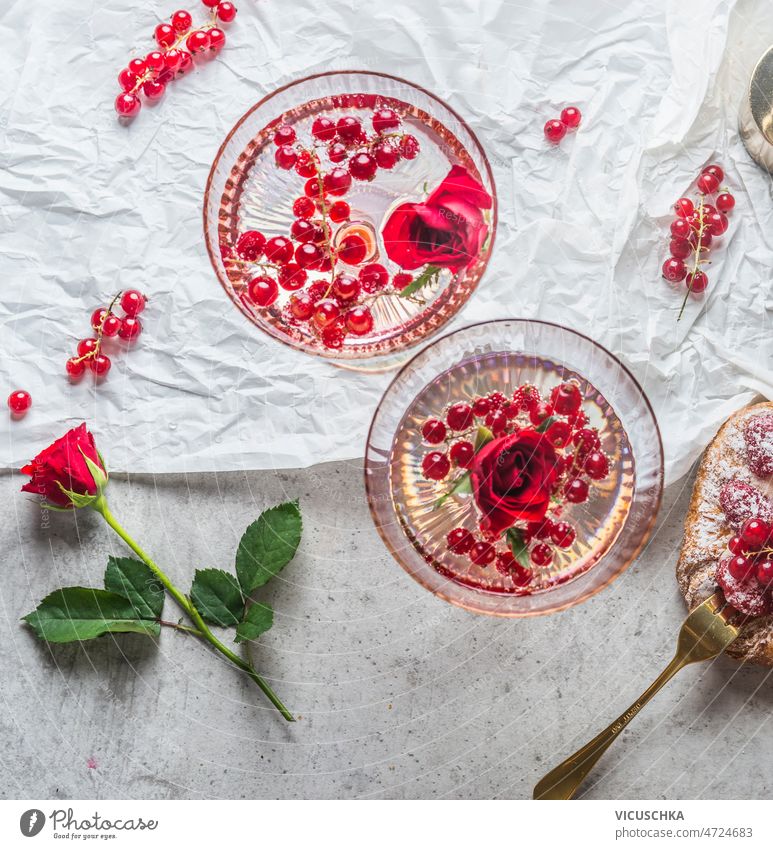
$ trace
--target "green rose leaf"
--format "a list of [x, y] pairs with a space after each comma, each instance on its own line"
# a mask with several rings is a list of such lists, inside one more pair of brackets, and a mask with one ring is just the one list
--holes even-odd
[[556, 417], [548, 416], [535, 428], [536, 432], [540, 433], [544, 433], [555, 422], [559, 420]]
[[109, 557], [104, 579], [105, 589], [128, 599], [132, 604], [138, 616], [144, 619], [156, 619], [160, 617], [164, 602], [164, 591], [161, 584], [147, 565], [136, 559], [124, 557]]
[[236, 572], [243, 594], [247, 595], [256, 588], [263, 585], [280, 571], [294, 556], [300, 542], [302, 527], [302, 521], [298, 501], [280, 504], [263, 512], [259, 518], [248, 527], [241, 539], [236, 556]]
[[46, 597], [33, 612], [22, 618], [32, 627], [38, 637], [52, 643], [63, 643], [93, 639], [104, 634], [132, 632], [158, 636], [160, 632], [160, 625], [151, 619], [140, 617], [132, 602], [119, 594], [105, 590], [80, 587], [68, 587], [55, 591]]
[[443, 268], [430, 264], [424, 267], [424, 269], [420, 275], [398, 293], [402, 297], [411, 297], [426, 286], [437, 282]]
[[512, 527], [506, 531], [506, 538], [513, 556], [518, 563], [525, 568], [529, 568], [530, 563], [528, 546], [525, 541], [523, 536], [523, 532], [520, 528]]
[[196, 608], [204, 619], [210, 623], [224, 627], [236, 625], [240, 622], [244, 609], [244, 599], [238, 583], [235, 577], [229, 573], [218, 569], [205, 569], [195, 571], [194, 579], [191, 590], [191, 598]]
[[273, 626], [273, 610], [269, 605], [261, 603], [253, 603], [246, 612], [243, 619], [237, 627], [235, 640], [237, 643], [247, 640], [254, 640]]

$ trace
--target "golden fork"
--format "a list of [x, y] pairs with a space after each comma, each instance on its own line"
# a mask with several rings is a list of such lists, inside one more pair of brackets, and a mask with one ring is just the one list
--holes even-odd
[[560, 764], [539, 781], [533, 792], [533, 799], [571, 799], [584, 779], [599, 759], [629, 723], [659, 690], [680, 670], [687, 665], [717, 657], [738, 637], [739, 629], [729, 621], [736, 611], [728, 605], [721, 592], [717, 592], [690, 613], [680, 629], [675, 656], [659, 676], [629, 708], [596, 737]]

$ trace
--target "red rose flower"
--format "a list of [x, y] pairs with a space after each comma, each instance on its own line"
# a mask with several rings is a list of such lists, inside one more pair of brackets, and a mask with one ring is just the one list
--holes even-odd
[[30, 464], [23, 467], [21, 472], [30, 476], [31, 480], [22, 487], [22, 491], [41, 495], [48, 504], [62, 509], [86, 506], [90, 497], [97, 497], [107, 480], [107, 474], [91, 434], [84, 423], [68, 432], [39, 454]]
[[481, 210], [492, 208], [492, 198], [464, 167], [454, 165], [446, 177], [424, 203], [405, 203], [396, 208], [383, 227], [383, 238], [387, 255], [402, 268], [412, 270], [429, 264], [454, 270], [467, 265], [479, 255], [488, 232]]
[[494, 534], [500, 534], [520, 521], [538, 521], [544, 518], [549, 506], [552, 489], [557, 477], [557, 456], [552, 444], [542, 435], [531, 428], [491, 440], [476, 454], [471, 471], [471, 480], [475, 500], [483, 515], [482, 526]]

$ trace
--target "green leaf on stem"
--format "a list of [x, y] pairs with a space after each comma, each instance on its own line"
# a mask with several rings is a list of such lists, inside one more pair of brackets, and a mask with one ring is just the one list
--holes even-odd
[[512, 527], [506, 531], [506, 538], [513, 556], [518, 563], [525, 568], [529, 568], [530, 563], [528, 547], [524, 539], [523, 532], [520, 528]]
[[80, 587], [68, 587], [55, 591], [46, 597], [33, 612], [22, 618], [32, 627], [38, 637], [52, 643], [63, 643], [93, 639], [104, 634], [133, 632], [156, 636], [160, 634], [160, 625], [153, 620], [140, 617], [131, 601], [118, 594], [105, 590]]
[[294, 556], [300, 542], [302, 529], [302, 520], [297, 500], [278, 505], [263, 512], [260, 517], [247, 528], [239, 544], [236, 556], [236, 572], [242, 591], [245, 596], [258, 587], [263, 585], [280, 571]]
[[105, 589], [122, 596], [129, 600], [140, 618], [149, 619], [156, 619], [160, 617], [164, 603], [164, 589], [147, 565], [136, 559], [125, 557], [109, 557], [104, 579]]
[[544, 433], [555, 422], [559, 420], [556, 417], [548, 416], [535, 428], [536, 432], [540, 433]]
[[479, 425], [477, 429], [474, 441], [474, 452], [476, 453], [488, 443], [492, 441], [494, 438], [493, 432], [483, 425]]
[[196, 570], [191, 590], [191, 600], [201, 615], [207, 622], [223, 627], [235, 626], [240, 622], [244, 609], [244, 598], [236, 578], [229, 573], [218, 569]]
[[412, 296], [426, 286], [436, 283], [442, 270], [441, 267], [429, 264], [424, 269], [420, 275], [398, 293], [402, 297], [408, 297]]
[[273, 610], [269, 605], [255, 602], [246, 611], [242, 620], [237, 627], [235, 640], [237, 643], [247, 640], [253, 640], [270, 629], [273, 624]]

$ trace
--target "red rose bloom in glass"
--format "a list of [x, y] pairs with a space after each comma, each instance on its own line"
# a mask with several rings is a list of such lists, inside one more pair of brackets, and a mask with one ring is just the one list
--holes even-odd
[[[72, 508], [84, 505], [77, 504], [77, 496], [97, 496], [107, 479], [107, 474], [95, 445], [94, 439], [84, 423], [68, 432], [39, 454], [32, 462], [21, 469], [22, 473], [30, 476], [31, 480], [22, 487], [22, 491], [33, 493], [42, 496], [47, 504], [62, 508]], [[76, 495], [75, 500], [63, 490]], [[86, 459], [96, 467], [93, 471]]]
[[454, 165], [446, 177], [423, 203], [405, 203], [396, 208], [387, 221], [382, 232], [387, 256], [404, 269], [413, 270], [429, 264], [454, 270], [467, 265], [478, 256], [488, 233], [488, 226], [484, 220], [482, 210], [492, 208], [492, 198], [464, 167]]
[[557, 455], [552, 445], [543, 435], [530, 428], [489, 441], [476, 455], [471, 470], [471, 480], [475, 501], [483, 516], [482, 522], [483, 528], [494, 534], [500, 534], [520, 521], [528, 522], [542, 520], [549, 506], [552, 489], [557, 477]]

